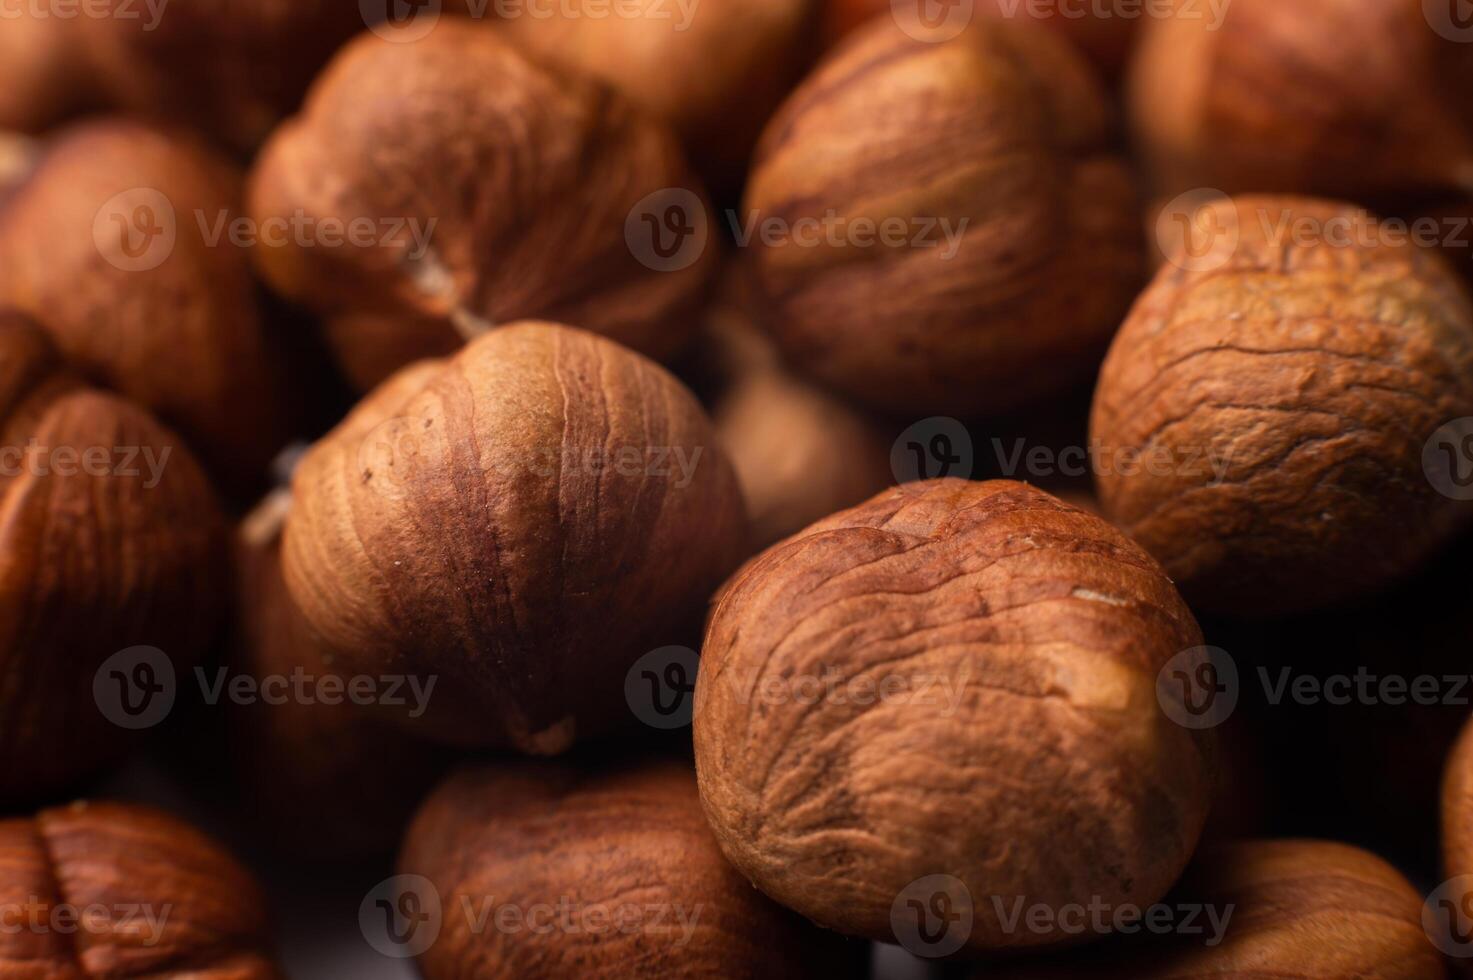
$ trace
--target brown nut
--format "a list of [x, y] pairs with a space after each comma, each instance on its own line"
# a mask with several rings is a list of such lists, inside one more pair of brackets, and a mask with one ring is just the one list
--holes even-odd
[[444, 753], [389, 726], [364, 700], [406, 700], [413, 712], [423, 707], [424, 693], [397, 678], [355, 677], [333, 688], [336, 679], [285, 587], [280, 560], [280, 521], [273, 508], [290, 505], [289, 496], [273, 495], [244, 522], [236, 539], [238, 635], [229, 678], [250, 677], [264, 697], [230, 707], [229, 737], [242, 792], [280, 850], [316, 862], [354, 862], [393, 854], [418, 801], [435, 785], [446, 767]]
[[1309, 609], [1370, 592], [1408, 571], [1446, 541], [1469, 512], [1424, 453], [1442, 425], [1473, 414], [1473, 304], [1436, 254], [1382, 234], [1375, 220], [1350, 206], [1297, 198], [1247, 197], [1208, 205], [1191, 220], [1223, 232], [1210, 250], [1175, 250], [1117, 335], [1097, 385], [1091, 428], [1099, 492], [1106, 514], [1157, 557], [1196, 605], [1216, 611], [1258, 615]]
[[6, 928], [0, 931], [0, 977], [70, 980], [111, 977], [188, 977], [200, 980], [276, 980], [280, 975], [269, 952], [264, 897], [250, 873], [218, 844], [181, 820], [150, 808], [130, 804], [81, 802], [28, 817], [0, 821], [0, 907], [6, 911]]
[[186, 4], [136, 0], [94, 0], [84, 21], [87, 57], [107, 102], [126, 112], [163, 118], [205, 132], [239, 151], [253, 151], [282, 118], [295, 109], [314, 75], [339, 47], [364, 28], [367, 5], [345, 0], [195, 0]]
[[1473, 906], [1473, 720], [1463, 728], [1447, 761], [1443, 780], [1440, 818], [1442, 867], [1446, 880], [1429, 901], [1429, 912], [1439, 935], [1452, 942], [1453, 948], [1444, 951], [1459, 954], [1462, 975], [1473, 975], [1467, 956], [1471, 946], [1466, 925]]
[[683, 639], [686, 624], [697, 624], [710, 592], [739, 560], [748, 529], [735, 478], [695, 398], [659, 366], [596, 335], [547, 323], [522, 323], [499, 328], [431, 370], [416, 387], [393, 380], [359, 409], [390, 420], [368, 431], [357, 417], [309, 451], [296, 473], [283, 553], [288, 589], [310, 626], [322, 637], [335, 669], [349, 673], [406, 673], [437, 680], [429, 710], [418, 720], [395, 716], [439, 740], [466, 745], [507, 746], [536, 753], [559, 753], [576, 738], [629, 719], [624, 676], [638, 655]]
[[716, 257], [713, 243], [680, 234], [667, 257], [635, 248], [645, 218], [711, 226], [704, 199], [695, 193], [677, 142], [666, 126], [641, 114], [601, 84], [557, 72], [525, 58], [490, 24], [448, 17], [418, 42], [394, 43], [369, 34], [342, 51], [315, 85], [302, 115], [286, 124], [266, 146], [251, 179], [250, 210], [262, 228], [301, 220], [371, 226], [385, 232], [372, 246], [326, 249], [271, 241], [255, 253], [263, 276], [279, 293], [324, 315], [331, 344], [350, 378], [364, 390], [413, 360], [444, 355], [499, 324], [525, 318], [554, 319], [601, 333], [657, 358], [671, 357], [686, 341]]
[[208, 462], [231, 495], [262, 480], [271, 455], [287, 438], [282, 359], [263, 322], [247, 257], [224, 229], [239, 216], [240, 175], [233, 166], [185, 134], [118, 118], [81, 124], [58, 137], [0, 214], [0, 305], [26, 310], [46, 327], [65, 356], [85, 375], [106, 384], [181, 430]]
[[757, 295], [779, 342], [796, 366], [858, 400], [893, 412], [973, 415], [1007, 410], [1078, 381], [1092, 371], [1145, 272], [1133, 190], [1125, 164], [1107, 148], [1109, 106], [1081, 58], [1050, 32], [1010, 22], [980, 19], [961, 35], [942, 44], [916, 40], [884, 18], [862, 31], [804, 82], [770, 123], [756, 155], [744, 213]]
[[[107, 658], [141, 644], [161, 649], [181, 675], [190, 669], [212, 636], [219, 583], [220, 520], [209, 485], [181, 441], [133, 404], [84, 386], [66, 375], [44, 332], [17, 314], [0, 314], [0, 514], [0, 673], [0, 807], [58, 793], [116, 760], [128, 746], [122, 719], [107, 713], [114, 678], [99, 675]], [[132, 704], [142, 691], [123, 695]]]
[[1179, 0], [1176, 16], [1150, 19], [1132, 65], [1128, 103], [1135, 136], [1163, 195], [1209, 186], [1230, 194], [1249, 192], [1309, 193], [1377, 201], [1398, 193], [1473, 186], [1473, 112], [1466, 94], [1473, 88], [1473, 47], [1451, 21], [1433, 24], [1455, 7], [1421, 0], [1233, 0], [1220, 19], [1192, 0]]
[[[668, 978], [798, 978], [819, 975], [818, 949], [837, 944], [759, 894], [723, 858], [702, 813], [694, 778], [688, 766], [662, 762], [594, 771], [547, 764], [505, 764], [456, 774], [431, 796], [414, 821], [399, 862], [400, 873], [428, 878], [446, 912], [438, 940], [418, 960], [426, 980], [470, 976], [572, 976], [615, 979], [633, 975]], [[831, 956], [823, 961], [824, 975], [841, 976]], [[485, 929], [462, 910], [491, 917]]]
[[1122, 72], [1136, 36], [1136, 18], [1123, 16], [1099, 4], [1067, 8], [1062, 4], [1024, 2], [1020, 0], [974, 0], [939, 6], [934, 12], [916, 0], [825, 0], [824, 34], [831, 43], [846, 35], [868, 20], [881, 15], [892, 16], [926, 36], [946, 34], [953, 23], [979, 16], [1033, 20], [1069, 38], [1106, 78], [1114, 79]]
[[1210, 740], [1169, 720], [1157, 698], [1157, 675], [1170, 659], [1202, 644], [1197, 624], [1158, 565], [1106, 522], [1021, 483], [945, 480], [906, 484], [817, 524], [750, 561], [724, 588], [709, 623], [696, 691], [694, 737], [701, 798], [727, 857], [765, 893], [823, 926], [882, 941], [906, 940], [900, 920], [912, 889], [941, 874], [952, 884], [953, 912], [970, 905], [969, 931], [956, 937], [973, 951], [1044, 946], [1080, 938], [1055, 929], [1023, 934], [999, 914], [1019, 897], [1055, 906], [1068, 902], [1153, 903], [1173, 884], [1196, 845], [1210, 794]]
[[61, 120], [93, 105], [97, 100], [96, 84], [87, 68], [84, 43], [77, 20], [41, 14], [37, 5], [27, 4], [6, 12], [0, 36], [0, 129], [32, 133], [41, 132]]
[[1220, 980], [1225, 977], [1261, 977], [1332, 980], [1350, 977], [1374, 977], [1386, 980], [1444, 980], [1447, 974], [1437, 950], [1422, 930], [1422, 897], [1394, 867], [1371, 853], [1344, 844], [1311, 840], [1244, 841], [1213, 847], [1193, 864], [1159, 920], [1180, 928], [1167, 936], [1136, 921], [1137, 936], [1050, 962], [977, 973], [978, 980], [1072, 980], [1081, 976], [1112, 980]]
[[717, 186], [732, 186], [740, 177], [764, 123], [799, 76], [814, 43], [817, 7], [814, 0], [701, 0], [697, 3], [645, 3], [637, 16], [597, 14], [607, 9], [602, 0], [574, 0], [558, 4], [551, 16], [507, 15], [502, 27], [521, 49], [605, 80], [625, 93], [632, 101], [672, 124], [698, 169]]
[[839, 510], [859, 503], [895, 482], [889, 464], [890, 446], [879, 425], [845, 402], [795, 376], [783, 366], [771, 341], [729, 297], [708, 311], [699, 348], [704, 367], [720, 380], [712, 411], [718, 437], [732, 461], [752, 519], [754, 548], [760, 550]]

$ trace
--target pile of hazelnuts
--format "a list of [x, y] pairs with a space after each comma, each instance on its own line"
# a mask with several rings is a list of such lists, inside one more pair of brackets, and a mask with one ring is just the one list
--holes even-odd
[[[379, 882], [345, 903], [366, 947], [433, 980], [481, 978], [1439, 978], [1473, 965], [1473, 727], [1473, 624], [1473, 23], [1459, 0], [687, 0], [359, 3], [344, 0], [37, 0], [0, 18], [0, 978], [341, 976], [284, 962], [261, 873], [288, 863], [322, 882]], [[183, 792], [166, 807], [120, 778], [143, 757]]]

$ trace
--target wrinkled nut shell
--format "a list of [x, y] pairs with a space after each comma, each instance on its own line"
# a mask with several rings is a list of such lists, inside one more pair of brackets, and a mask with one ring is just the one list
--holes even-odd
[[[1443, 871], [1448, 883], [1443, 897], [1451, 904], [1453, 914], [1467, 915], [1465, 910], [1473, 906], [1473, 722], [1469, 722], [1462, 731], [1447, 762], [1443, 780], [1440, 821]], [[1473, 969], [1465, 958], [1461, 962], [1461, 975], [1473, 975]], [[1433, 913], [1440, 917], [1447, 914], [1446, 909], [1435, 909]]]
[[1027, 965], [975, 974], [977, 980], [1073, 980], [1082, 975], [1108, 980], [1215, 980], [1225, 977], [1264, 977], [1321, 980], [1350, 977], [1374, 977], [1389, 980], [1445, 980], [1443, 960], [1422, 930], [1422, 897], [1396, 869], [1375, 855], [1343, 844], [1308, 840], [1246, 841], [1212, 848], [1197, 860], [1168, 904], [1176, 911], [1172, 921], [1199, 930], [1166, 936], [1143, 934], [1104, 948], [1091, 948], [1056, 964]]
[[694, 738], [702, 799], [724, 853], [764, 892], [823, 926], [882, 941], [896, 941], [891, 906], [911, 883], [936, 873], [954, 876], [971, 896], [970, 947], [974, 951], [1047, 945], [1079, 937], [1006, 928], [992, 898], [1007, 908], [1018, 897], [1056, 907], [1069, 902], [1152, 903], [1173, 883], [1196, 845], [1210, 793], [1210, 742], [1168, 720], [1157, 701], [1157, 674], [1170, 658], [1202, 643], [1198, 626], [1157, 564], [1107, 523], [1021, 483], [942, 480], [904, 485], [817, 524], [755, 558], [725, 586], [710, 620], [696, 691]]
[[[1349, 206], [1296, 198], [1248, 197], [1211, 204], [1198, 225], [1237, 230], [1220, 238], [1237, 245], [1199, 269], [1180, 251], [1170, 258], [1119, 332], [1101, 373], [1090, 425], [1100, 497], [1106, 514], [1157, 557], [1190, 598], [1204, 608], [1240, 614], [1265, 614], [1310, 608], [1369, 592], [1409, 570], [1448, 538], [1469, 507], [1438, 492], [1424, 466], [1424, 447], [1443, 424], [1473, 414], [1473, 305], [1442, 261], [1431, 250], [1375, 242], [1376, 232]], [[1299, 242], [1297, 233], [1278, 238], [1279, 223], [1307, 221], [1315, 228], [1362, 228], [1366, 243]]]
[[771, 317], [771, 329], [796, 366], [857, 399], [887, 411], [967, 415], [1009, 410], [1080, 379], [1092, 371], [1145, 273], [1134, 191], [1124, 162], [1108, 147], [1110, 108], [1081, 58], [1048, 30], [982, 18], [956, 39], [937, 44], [914, 39], [883, 17], [834, 54], [801, 85], [770, 122], [756, 154], [743, 210], [756, 291]]
[[[625, 671], [645, 651], [680, 641], [686, 623], [697, 624], [708, 595], [739, 559], [748, 530], [737, 483], [703, 412], [688, 391], [658, 365], [596, 335], [551, 324], [525, 323], [497, 329], [438, 366], [416, 366], [417, 386], [396, 378], [307, 454], [297, 470], [283, 553], [288, 590], [312, 629], [321, 635], [334, 668], [344, 673], [410, 673], [438, 680], [428, 712], [414, 724], [443, 741], [558, 753], [579, 736], [631, 719], [623, 694]], [[389, 421], [369, 428], [374, 414]]]
[[280, 976], [268, 952], [265, 898], [250, 874], [216, 843], [185, 823], [152, 808], [114, 803], [78, 803], [26, 818], [0, 821], [0, 906], [7, 910], [6, 928], [0, 931], [0, 976], [73, 980], [109, 977], [188, 977], [200, 980], [275, 980]]
[[[183, 431], [230, 492], [259, 481], [273, 453], [285, 442], [288, 425], [284, 410], [281, 354], [265, 328], [247, 258], [223, 230], [240, 215], [241, 173], [188, 134], [114, 117], [73, 127], [57, 137], [0, 214], [0, 305], [25, 310], [46, 327], [65, 356], [86, 376], [101, 381]], [[205, 229], [219, 229], [222, 238], [212, 243]]]
[[[506, 765], [461, 773], [448, 781], [428, 799], [410, 830], [399, 863], [400, 874], [428, 877], [447, 912], [438, 940], [418, 961], [426, 980], [470, 976], [574, 976], [613, 979], [632, 975], [671, 978], [798, 978], [815, 975], [818, 964], [811, 956], [818, 932], [763, 897], [724, 860], [703, 817], [692, 773], [672, 763], [655, 763], [592, 775], [549, 765]], [[477, 933], [463, 910], [490, 911], [494, 922], [520, 921], [521, 929], [484, 928]], [[520, 914], [511, 920], [498, 911], [511, 907]]]
[[0, 734], [0, 806], [55, 794], [115, 761], [129, 745], [94, 700], [94, 676], [107, 657], [141, 643], [163, 649], [181, 675], [189, 670], [211, 638], [219, 602], [221, 522], [210, 486], [180, 439], [131, 403], [86, 387], [64, 374], [55, 350], [38, 327], [15, 314], [0, 315], [0, 514]]
[[637, 111], [604, 85], [552, 70], [521, 55], [493, 25], [447, 17], [420, 41], [399, 44], [368, 34], [344, 48], [315, 84], [302, 114], [281, 127], [263, 151], [251, 179], [250, 212], [261, 227], [292, 227], [292, 221], [358, 223], [382, 233], [372, 245], [303, 248], [291, 234], [254, 251], [262, 275], [278, 292], [326, 317], [330, 342], [351, 379], [366, 390], [409, 361], [450, 354], [466, 340], [507, 321], [536, 317], [576, 324], [661, 359], [671, 357], [687, 339], [717, 253], [714, 237], [681, 268], [661, 272], [643, 263], [626, 234], [626, 225], [643, 228], [636, 206], [658, 191], [684, 189], [704, 210], [681, 221], [711, 230], [712, 220], [667, 126]]

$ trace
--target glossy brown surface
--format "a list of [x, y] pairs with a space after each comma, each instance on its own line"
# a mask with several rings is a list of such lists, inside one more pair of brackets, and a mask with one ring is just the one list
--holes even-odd
[[263, 320], [245, 249], [234, 244], [225, 227], [240, 216], [241, 173], [190, 134], [114, 117], [82, 124], [59, 135], [0, 212], [0, 305], [22, 309], [40, 321], [75, 368], [150, 410], [184, 433], [231, 495], [263, 478], [271, 455], [286, 441], [289, 429], [283, 408], [282, 358]]
[[[366, 221], [385, 234], [364, 247], [310, 248], [291, 243], [256, 250], [261, 275], [278, 293], [323, 315], [333, 349], [349, 377], [365, 390], [413, 359], [451, 354], [468, 338], [524, 317], [558, 320], [603, 334], [660, 359], [671, 357], [688, 339], [717, 252], [714, 239], [682, 269], [660, 272], [641, 263], [625, 232], [638, 203], [659, 190], [695, 187], [673, 133], [604, 86], [528, 61], [491, 23], [446, 17], [424, 39], [399, 44], [368, 34], [346, 47], [316, 82], [302, 113], [277, 131], [257, 162], [251, 181], [250, 211], [257, 220]], [[416, 245], [410, 221], [423, 233]]]
[[[698, 403], [674, 378], [652, 362], [593, 334], [542, 322], [499, 328], [434, 368], [418, 367], [419, 381], [393, 380], [308, 454], [297, 471], [284, 551], [287, 587], [312, 628], [320, 633], [341, 672], [407, 672], [440, 678], [431, 709], [417, 724], [440, 740], [553, 754], [580, 737], [630, 718], [623, 677], [635, 658], [654, 648], [683, 642], [685, 625], [698, 623], [710, 592], [739, 559], [748, 528], [736, 480]], [[371, 428], [363, 422], [368, 412], [390, 421]]]
[[1145, 273], [1133, 189], [1124, 162], [1109, 148], [1110, 110], [1100, 88], [1078, 54], [1048, 32], [1009, 22], [978, 18], [960, 37], [940, 43], [916, 40], [882, 17], [829, 57], [793, 94], [769, 124], [755, 156], [742, 215], [756, 296], [774, 335], [796, 367], [859, 401], [893, 413], [970, 415], [1010, 410], [1075, 383], [1091, 372]]
[[[798, 978], [816, 975], [845, 976], [838, 958], [812, 956], [826, 941], [820, 932], [764, 898], [723, 859], [702, 813], [693, 772], [675, 763], [647, 763], [594, 773], [549, 765], [500, 765], [459, 773], [434, 792], [414, 821], [399, 862], [400, 874], [425, 876], [436, 888], [446, 914], [438, 940], [418, 961], [426, 980], [478, 977], [703, 978]], [[478, 930], [465, 910], [491, 914], [486, 928]]]
[[6, 929], [0, 931], [0, 976], [10, 980], [89, 980], [93, 978], [197, 978], [201, 980], [276, 980], [280, 975], [267, 948], [265, 899], [250, 874], [214, 841], [181, 821], [153, 809], [127, 804], [81, 802], [22, 818], [0, 820], [0, 903], [7, 911]]
[[[1247, 197], [1212, 204], [1201, 221], [1223, 231], [1201, 267], [1181, 249], [1171, 256], [1117, 335], [1097, 386], [1091, 426], [1101, 500], [1107, 515], [1148, 548], [1200, 608], [1245, 615], [1298, 611], [1345, 599], [1388, 584], [1428, 557], [1470, 515], [1466, 504], [1439, 492], [1423, 451], [1441, 425], [1473, 414], [1473, 303], [1446, 266], [1430, 251], [1379, 239], [1376, 223], [1349, 206], [1298, 198]], [[1321, 230], [1309, 238], [1278, 232], [1285, 222]], [[1348, 240], [1338, 243], [1335, 228], [1341, 221]]]
[[1104, 521], [1021, 483], [939, 480], [904, 485], [812, 526], [748, 563], [723, 589], [709, 623], [696, 692], [694, 735], [704, 809], [728, 858], [764, 892], [819, 924], [853, 935], [895, 942], [893, 905], [915, 880], [949, 874], [969, 891], [975, 915], [966, 944], [972, 951], [1047, 946], [1072, 939], [1060, 931], [1011, 929], [997, 910], [1019, 897], [1054, 906], [1070, 902], [1153, 903], [1173, 884], [1196, 844], [1210, 795], [1210, 740], [1170, 721], [1157, 700], [1157, 674], [1170, 659], [1202, 642], [1197, 624], [1156, 562]]
[[161, 648], [182, 676], [199, 658], [212, 633], [218, 607], [220, 520], [212, 491], [185, 444], [134, 404], [85, 386], [67, 375], [43, 331], [17, 315], [0, 316], [0, 635], [0, 806], [51, 796], [116, 761], [129, 746], [128, 733], [111, 724], [94, 698], [94, 676], [108, 656], [138, 644]]

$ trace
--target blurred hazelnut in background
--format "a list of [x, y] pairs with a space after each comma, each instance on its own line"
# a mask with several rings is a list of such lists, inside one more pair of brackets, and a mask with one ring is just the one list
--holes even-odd
[[0, 975], [19, 977], [187, 976], [201, 980], [277, 980], [281, 975], [270, 952], [266, 898], [251, 874], [217, 843], [176, 818], [149, 807], [105, 802], [79, 802], [0, 822], [0, 903], [7, 911], [6, 929], [0, 931]]
[[0, 769], [0, 808], [54, 797], [113, 765], [126, 754], [156, 700], [165, 711], [172, 692], [166, 673], [187, 674], [213, 640], [221, 605], [223, 527], [213, 492], [187, 446], [142, 409], [120, 397], [91, 388], [68, 373], [46, 335], [36, 324], [17, 314], [0, 314], [0, 556]]
[[40, 323], [79, 372], [137, 402], [183, 432], [230, 496], [254, 496], [272, 456], [289, 438], [291, 425], [285, 405], [288, 369], [280, 342], [263, 316], [245, 249], [231, 234], [232, 223], [240, 219], [241, 174], [234, 165], [185, 131], [159, 128], [122, 117], [107, 117], [72, 127], [50, 138], [40, 159], [0, 212], [0, 305], [26, 311]]
[[1231, 194], [1251, 192], [1307, 193], [1346, 197], [1373, 204], [1401, 194], [1473, 187], [1473, 50], [1448, 19], [1441, 31], [1436, 17], [1456, 17], [1455, 6], [1424, 0], [1232, 0], [1219, 19], [1193, 0], [1176, 0], [1175, 16], [1148, 18], [1130, 76], [1130, 122], [1159, 194], [1168, 196], [1205, 187]]
[[756, 154], [742, 214], [757, 307], [785, 354], [800, 371], [875, 409], [900, 414], [972, 415], [1009, 411], [1062, 390], [1091, 374], [1145, 273], [1134, 189], [1125, 162], [1109, 149], [1110, 108], [1092, 72], [1067, 42], [1038, 27], [980, 17], [957, 37], [937, 43], [917, 39], [880, 17], [827, 59], [801, 84], [770, 123]]
[[673, 133], [601, 83], [553, 70], [526, 57], [491, 23], [445, 17], [424, 39], [404, 44], [367, 34], [345, 47], [315, 84], [303, 112], [278, 130], [259, 158], [251, 178], [249, 213], [262, 227], [304, 216], [311, 221], [369, 222], [386, 233], [363, 247], [316, 249], [288, 239], [253, 251], [259, 272], [272, 289], [323, 317], [331, 346], [350, 380], [365, 390], [414, 359], [449, 355], [466, 340], [517, 319], [540, 318], [579, 325], [660, 359], [672, 358], [689, 340], [717, 254], [710, 212]]

